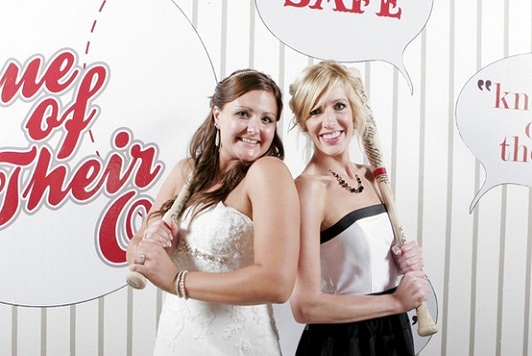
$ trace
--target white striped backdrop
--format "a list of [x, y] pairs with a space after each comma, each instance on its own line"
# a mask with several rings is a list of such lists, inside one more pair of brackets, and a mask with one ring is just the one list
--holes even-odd
[[[532, 6], [529, 0], [435, 0], [432, 13], [426, 28], [405, 50], [404, 62], [414, 84], [414, 94], [410, 94], [405, 80], [391, 65], [380, 62], [355, 64], [363, 73], [379, 129], [405, 232], [409, 239], [417, 239], [424, 251], [426, 270], [437, 292], [440, 310], [438, 324], [440, 332], [434, 336], [421, 355], [429, 356], [499, 356], [532, 354], [530, 323], [532, 208], [532, 194], [529, 188], [512, 185], [499, 186], [487, 192], [470, 215], [468, 206], [484, 180], [483, 168], [462, 141], [455, 126], [454, 105], [462, 87], [471, 76], [484, 66], [508, 56], [532, 51]], [[151, 286], [141, 293], [125, 288], [96, 300], [72, 306], [51, 308], [29, 308], [0, 305], [0, 355], [149, 355], [153, 346], [158, 315], [164, 296]], [[282, 86], [287, 103], [288, 85], [302, 68], [315, 61], [281, 44], [261, 22], [252, 0], [175, 0], [197, 30], [210, 54], [218, 79], [239, 68], [251, 67], [268, 72]], [[295, 177], [303, 167], [308, 153], [306, 141], [296, 130], [289, 131], [291, 116], [287, 106], [281, 127], [287, 153], [286, 162]]]

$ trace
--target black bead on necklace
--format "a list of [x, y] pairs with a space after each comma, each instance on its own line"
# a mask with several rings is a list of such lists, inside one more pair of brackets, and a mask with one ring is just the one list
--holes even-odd
[[350, 192], [353, 193], [361, 193], [364, 189], [364, 187], [361, 180], [357, 174], [354, 175], [358, 185], [357, 188], [351, 186], [337, 173], [336, 172], [329, 169], [329, 170], [336, 179], [341, 186], [346, 189]]

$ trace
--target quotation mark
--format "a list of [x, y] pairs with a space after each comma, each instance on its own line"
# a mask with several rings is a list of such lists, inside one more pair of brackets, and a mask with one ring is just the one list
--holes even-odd
[[482, 80], [478, 80], [477, 84], [478, 88], [482, 91], [484, 86], [489, 92], [492, 84], [493, 83], [489, 80], [486, 81]]

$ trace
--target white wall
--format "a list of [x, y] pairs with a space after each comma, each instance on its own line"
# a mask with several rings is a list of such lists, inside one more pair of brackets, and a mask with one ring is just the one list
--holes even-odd
[[[508, 56], [532, 51], [532, 7], [528, 0], [436, 1], [426, 29], [406, 48], [404, 62], [414, 84], [413, 96], [401, 75], [390, 64], [379, 62], [362, 63], [355, 65], [362, 71], [379, 128], [406, 236], [421, 243], [424, 252], [427, 272], [438, 295], [440, 332], [434, 336], [422, 354], [428, 356], [456, 356], [527, 355], [532, 353], [528, 340], [530, 334], [531, 246], [532, 228], [532, 195], [529, 188], [512, 185], [499, 186], [488, 192], [470, 215], [468, 210], [470, 202], [484, 180], [484, 170], [459, 137], [454, 120], [454, 105], [462, 87], [471, 76], [484, 66]], [[148, 355], [153, 346], [157, 317], [163, 296], [151, 286], [141, 293], [124, 288], [99, 299], [71, 306], [44, 309], [0, 305], [0, 353], [7, 355]], [[222, 0], [216, 1], [178, 0], [179, 5], [198, 31], [212, 60], [217, 77], [221, 78], [238, 68], [251, 67], [267, 72], [281, 85], [287, 102], [288, 86], [302, 68], [314, 60], [285, 47], [263, 25], [251, 0]], [[305, 164], [305, 141], [296, 130], [289, 131], [291, 116], [286, 104], [282, 125], [283, 138], [287, 152], [286, 162], [295, 177]], [[0, 5], [0, 10], [9, 2], [5, 0]]]

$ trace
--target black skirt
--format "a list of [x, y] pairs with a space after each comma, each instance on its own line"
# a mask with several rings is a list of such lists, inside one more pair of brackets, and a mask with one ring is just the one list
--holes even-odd
[[296, 356], [414, 356], [414, 347], [412, 333], [408, 315], [406, 313], [357, 322], [336, 324], [309, 324], [305, 327], [296, 351]]

